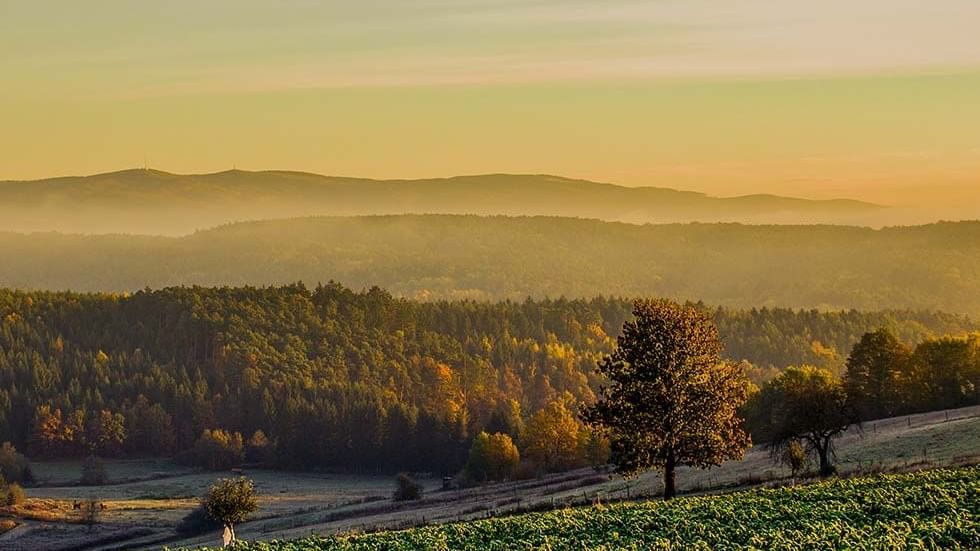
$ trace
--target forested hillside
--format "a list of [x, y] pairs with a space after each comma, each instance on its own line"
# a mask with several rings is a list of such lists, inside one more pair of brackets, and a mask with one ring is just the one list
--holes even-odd
[[[112, 456], [186, 453], [200, 446], [204, 429], [219, 429], [203, 440], [227, 441], [240, 432], [253, 448], [273, 446], [277, 451], [256, 456], [285, 466], [372, 470], [416, 469], [448, 472], [459, 468], [472, 435], [484, 429], [509, 433], [527, 449], [521, 435], [557, 418], [580, 429], [571, 439], [586, 447], [589, 437], [574, 415], [579, 404], [593, 401], [599, 380], [593, 368], [599, 355], [608, 352], [629, 311], [629, 302], [620, 299], [554, 300], [491, 303], [463, 302], [419, 302], [395, 298], [379, 289], [356, 293], [335, 283], [311, 289], [298, 285], [268, 288], [173, 288], [122, 295], [0, 291], [0, 441], [9, 440], [36, 456], [77, 456], [92, 452]], [[751, 361], [748, 371], [758, 383], [788, 364], [810, 363], [839, 370], [852, 345], [867, 331], [886, 326], [907, 342], [976, 330], [976, 324], [963, 317], [925, 312], [831, 313], [764, 309], [741, 311], [712, 309], [730, 359]]]
[[830, 226], [749, 226], [732, 224], [636, 225], [567, 218], [409, 215], [343, 218], [311, 218], [234, 224], [180, 238], [124, 236], [70, 236], [55, 234], [0, 234], [0, 287], [88, 291], [128, 291], [177, 285], [264, 285], [335, 280], [357, 289], [378, 285], [399, 296], [422, 299], [458, 298], [522, 300], [527, 297], [660, 296], [739, 308], [769, 306], [830, 309], [931, 309], [980, 316], [980, 221], [882, 229]]
[[0, 182], [0, 230], [93, 233], [183, 234], [229, 222], [317, 215], [355, 215], [425, 213], [500, 215], [544, 215], [581, 217], [638, 223], [657, 222], [829, 223], [876, 224], [890, 215], [884, 207], [853, 200], [811, 200], [764, 195], [723, 198], [665, 188], [621, 186], [545, 175], [519, 175], [501, 174], [413, 180], [378, 180], [322, 176], [308, 173], [279, 171], [250, 172], [237, 170], [201, 175], [179, 175], [153, 170], [130, 170], [84, 177], [65, 177], [26, 182]]

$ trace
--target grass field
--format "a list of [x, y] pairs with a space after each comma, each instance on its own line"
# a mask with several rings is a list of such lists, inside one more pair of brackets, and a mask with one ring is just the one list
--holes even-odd
[[810, 485], [771, 490], [763, 489], [716, 496], [681, 498], [673, 501], [588, 507], [366, 535], [350, 535], [285, 542], [256, 543], [238, 548], [244, 551], [359, 551], [561, 549], [701, 549], [761, 548], [788, 549], [972, 549], [980, 547], [980, 467], [934, 471], [833, 480]]
[[[657, 496], [661, 490], [660, 475], [652, 472], [630, 481], [585, 470], [456, 491], [439, 491], [440, 479], [421, 479], [426, 491], [420, 502], [392, 503], [393, 477], [249, 470], [245, 473], [256, 481], [260, 511], [236, 529], [239, 537], [251, 541], [283, 540], [340, 533], [398, 529], [428, 524], [440, 524], [503, 516], [525, 511]], [[28, 502], [5, 514], [19, 525], [0, 536], [0, 551], [28, 549], [80, 549], [102, 551], [210, 546], [220, 541], [220, 532], [184, 536], [173, 531], [180, 520], [198, 504], [197, 499], [216, 478], [230, 475], [180, 467], [167, 460], [106, 461], [110, 484], [105, 486], [79, 486], [80, 462], [43, 462], [34, 465], [41, 487], [27, 488]], [[935, 412], [874, 422], [847, 433], [838, 442], [838, 467], [845, 476], [980, 463], [980, 406], [948, 412]], [[742, 461], [733, 461], [708, 471], [679, 470], [679, 490], [688, 495], [724, 492], [758, 486], [791, 485], [788, 469], [774, 464], [765, 448], [751, 448]], [[94, 530], [79, 524], [73, 503], [93, 496], [106, 505]]]

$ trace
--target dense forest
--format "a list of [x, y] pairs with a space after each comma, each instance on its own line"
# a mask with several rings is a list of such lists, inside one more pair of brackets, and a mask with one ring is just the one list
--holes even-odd
[[[506, 433], [532, 451], [534, 438], [546, 438], [552, 425], [575, 431], [584, 457], [589, 454], [590, 436], [575, 416], [580, 405], [594, 401], [600, 380], [594, 368], [600, 355], [608, 353], [631, 308], [623, 299], [422, 302], [396, 298], [377, 288], [359, 293], [334, 283], [310, 289], [301, 284], [262, 288], [171, 288], [126, 294], [0, 291], [0, 437], [38, 457], [79, 456], [89, 453], [110, 456], [193, 454], [214, 446], [245, 450], [253, 459], [289, 467], [380, 471], [407, 470], [452, 472], [463, 463], [470, 440], [482, 430]], [[966, 317], [928, 312], [825, 312], [778, 309], [734, 310], [697, 305], [709, 311], [720, 330], [728, 359], [743, 361], [750, 375], [758, 385], [789, 364], [814, 364], [841, 373], [850, 348], [867, 332], [883, 326], [907, 343], [977, 330]]]
[[181, 285], [280, 285], [302, 280], [311, 286], [331, 279], [356, 289], [380, 286], [399, 296], [427, 300], [443, 298], [504, 299], [609, 296], [660, 296], [738, 308], [769, 306], [841, 310], [930, 309], [980, 316], [980, 221], [875, 230], [866, 228], [821, 226], [747, 226], [731, 224], [634, 225], [565, 218], [527, 218], [411, 215], [344, 218], [315, 218], [234, 224], [180, 238], [121, 236], [70, 236], [55, 234], [0, 234], [0, 286], [29, 289], [92, 291], [125, 291]]
[[764, 195], [719, 198], [695, 192], [649, 187], [628, 187], [546, 175], [498, 174], [415, 180], [382, 180], [322, 176], [308, 173], [279, 171], [252, 172], [235, 170], [211, 174], [180, 175], [154, 170], [130, 170], [84, 177], [65, 177], [26, 182], [0, 182], [0, 231], [59, 231], [73, 233], [122, 233], [179, 235], [233, 221], [321, 215], [337, 216], [417, 213], [573, 216], [634, 223], [705, 222], [780, 223], [842, 223], [879, 226], [882, 221], [901, 219], [902, 215], [883, 207], [854, 200], [812, 200]]

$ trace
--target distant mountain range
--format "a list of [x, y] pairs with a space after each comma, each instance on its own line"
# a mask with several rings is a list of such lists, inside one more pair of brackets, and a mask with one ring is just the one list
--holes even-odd
[[420, 214], [539, 215], [589, 218], [634, 223], [709, 222], [732, 222], [768, 224], [844, 224], [867, 225], [879, 217], [886, 207], [854, 200], [811, 200], [770, 195], [751, 195], [724, 198], [665, 188], [623, 186], [544, 175], [511, 175], [501, 174], [413, 180], [379, 180], [323, 176], [309, 173], [276, 171], [250, 172], [236, 170], [202, 175], [180, 175], [154, 170], [136, 169], [90, 176], [0, 182], [0, 230], [24, 232], [55, 231], [74, 233], [120, 233], [178, 235], [234, 221], [254, 220], [319, 215]]

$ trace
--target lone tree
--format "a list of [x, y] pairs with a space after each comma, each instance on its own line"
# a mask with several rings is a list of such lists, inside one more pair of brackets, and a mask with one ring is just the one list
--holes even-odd
[[614, 353], [603, 358], [597, 369], [612, 382], [601, 390], [601, 400], [584, 412], [586, 421], [609, 434], [613, 458], [619, 473], [629, 477], [653, 468], [663, 470], [665, 500], [676, 496], [675, 469], [681, 465], [703, 468], [720, 465], [725, 460], [741, 458], [751, 442], [737, 411], [747, 398], [747, 382], [740, 367], [720, 360], [721, 348], [717, 328], [701, 311], [666, 300], [636, 300], [633, 306], [634, 321], [626, 322]]
[[211, 486], [203, 503], [209, 517], [225, 526], [224, 539], [225, 546], [235, 541], [234, 525], [242, 522], [252, 513], [258, 510], [257, 499], [255, 495], [254, 484], [251, 480], [245, 477], [240, 477], [236, 479], [221, 479]]
[[845, 431], [857, 418], [849, 404], [843, 384], [828, 371], [810, 366], [787, 368], [783, 373], [765, 385], [759, 394], [753, 397], [753, 403], [749, 409], [753, 411], [760, 434], [767, 440], [775, 458], [790, 445], [802, 441], [809, 452], [817, 454], [821, 476], [831, 476], [835, 470], [832, 463], [834, 451], [834, 439]]

